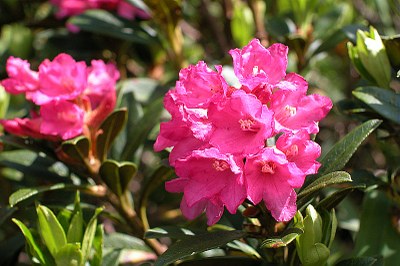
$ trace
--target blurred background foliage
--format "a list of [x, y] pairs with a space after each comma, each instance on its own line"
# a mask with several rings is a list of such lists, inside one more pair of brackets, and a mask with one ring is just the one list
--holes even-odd
[[[181, 219], [179, 208], [180, 197], [165, 192], [163, 182], [173, 176], [173, 172], [163, 166], [167, 152], [155, 154], [152, 149], [160, 120], [169, 119], [162, 106], [162, 97], [178, 78], [179, 69], [203, 59], [209, 65], [224, 65], [227, 78], [233, 74], [228, 50], [242, 46], [256, 36], [266, 46], [279, 41], [289, 46], [289, 61], [288, 72], [298, 72], [309, 82], [310, 92], [329, 96], [334, 101], [334, 108], [320, 126], [320, 133], [315, 137], [324, 153], [361, 122], [375, 117], [384, 120], [376, 134], [371, 135], [357, 151], [345, 168], [355, 179], [372, 181], [366, 190], [355, 190], [337, 206], [338, 230], [328, 263], [332, 265], [342, 259], [357, 256], [383, 256], [387, 265], [395, 265], [400, 259], [400, 173], [400, 156], [399, 145], [400, 123], [386, 118], [355, 97], [352, 92], [359, 86], [373, 85], [358, 73], [348, 55], [347, 42], [356, 43], [357, 29], [366, 30], [372, 25], [380, 33], [388, 51], [390, 45], [391, 74], [390, 88], [398, 95], [400, 88], [398, 60], [400, 48], [400, 11], [399, 0], [265, 0], [165, 0], [129, 0], [132, 5], [146, 8], [152, 18], [127, 20], [110, 11], [102, 10], [90, 10], [76, 16], [59, 20], [54, 15], [56, 8], [44, 0], [1, 0], [0, 5], [0, 77], [6, 78], [5, 63], [10, 55], [29, 60], [34, 70], [44, 58], [52, 58], [61, 52], [69, 53], [77, 60], [101, 59], [116, 63], [121, 74], [118, 90], [118, 105], [127, 108], [128, 121], [107, 155], [111, 159], [134, 162], [140, 169], [129, 186], [137, 211], [150, 227], [176, 224], [200, 228], [205, 226], [204, 217], [191, 222]], [[15, 207], [10, 207], [9, 198], [12, 193], [21, 188], [44, 186], [60, 183], [84, 186], [92, 182], [73, 172], [65, 165], [57, 160], [42, 143], [16, 140], [5, 138], [0, 156], [0, 265], [13, 265], [18, 260], [23, 263], [28, 261], [20, 252], [25, 242], [17, 227], [8, 218], [12, 216], [26, 222], [35, 220], [35, 199], [57, 211], [74, 201], [75, 191], [66, 189], [52, 189], [20, 201]], [[108, 259], [128, 264], [152, 258], [151, 252], [137, 249], [125, 238], [132, 246], [118, 249], [109, 244]], [[0, 116], [8, 118], [27, 115], [28, 105], [20, 96], [7, 96], [2, 92], [0, 98]], [[113, 217], [112, 206], [105, 206], [110, 211], [100, 216], [106, 232], [129, 232], [123, 224], [113, 223], [121, 217]], [[102, 198], [89, 190], [81, 194], [84, 214], [90, 218]], [[241, 227], [240, 217], [224, 216], [220, 223], [237, 228]], [[195, 256], [214, 256], [233, 253], [219, 248]], [[324, 190], [319, 197], [325, 197], [334, 190]], [[78, 32], [69, 31], [67, 25], [78, 27]], [[33, 147], [41, 153], [30, 152]], [[396, 99], [397, 114], [400, 104]], [[118, 246], [118, 240], [109, 241]], [[171, 239], [164, 239], [166, 245]]]

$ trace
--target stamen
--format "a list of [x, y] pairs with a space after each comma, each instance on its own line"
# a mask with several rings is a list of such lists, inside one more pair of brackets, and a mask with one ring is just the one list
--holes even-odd
[[258, 66], [254, 66], [253, 69], [253, 74], [252, 72], [253, 76], [255, 76], [259, 73], [259, 69]]
[[268, 161], [262, 161], [261, 163], [262, 167], [261, 168], [261, 172], [267, 174], [274, 174], [275, 172], [275, 170], [276, 166], [274, 162]]
[[222, 160], [215, 160], [212, 165], [213, 168], [217, 171], [224, 171], [229, 168], [230, 168], [227, 162]]
[[284, 109], [285, 109], [285, 112], [287, 116], [292, 116], [296, 115], [297, 110], [296, 107], [290, 106], [291, 105], [286, 105]]
[[293, 157], [298, 155], [298, 146], [294, 144], [295, 145], [290, 146], [290, 148], [286, 150], [286, 152], [285, 153], [288, 158]]
[[243, 131], [251, 131], [255, 132], [259, 130], [259, 127], [258, 127], [256, 122], [252, 119], [241, 119], [237, 122], [239, 122], [240, 126]]

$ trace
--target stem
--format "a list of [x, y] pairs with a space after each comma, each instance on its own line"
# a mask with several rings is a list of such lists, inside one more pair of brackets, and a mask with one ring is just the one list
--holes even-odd
[[249, 0], [249, 5], [252, 11], [256, 28], [256, 37], [260, 39], [261, 43], [265, 46], [269, 46], [268, 35], [267, 31], [266, 31], [264, 23], [265, 17], [265, 2], [262, 0]]

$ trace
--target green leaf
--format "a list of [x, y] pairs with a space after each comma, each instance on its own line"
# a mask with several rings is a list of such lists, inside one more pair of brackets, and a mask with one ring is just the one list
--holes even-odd
[[330, 210], [330, 212], [324, 209], [320, 210], [318, 210], [321, 216], [322, 220], [322, 240], [321, 242], [329, 248], [330, 248], [331, 245], [335, 237], [337, 228], [337, 220], [335, 212], [335, 209]]
[[89, 155], [90, 145], [89, 139], [84, 136], [80, 136], [73, 139], [63, 142], [61, 146], [62, 151], [66, 154], [73, 159], [82, 163], [84, 163], [87, 159]]
[[167, 265], [175, 261], [191, 255], [222, 246], [226, 244], [231, 241], [243, 238], [246, 234], [245, 232], [236, 230], [234, 231], [225, 231], [209, 232], [198, 235], [192, 237], [188, 237], [182, 240], [178, 241], [169, 247], [169, 249], [158, 258], [154, 265], [159, 266]]
[[97, 217], [103, 210], [103, 208], [97, 208], [94, 215], [92, 217], [89, 222], [87, 226], [83, 237], [81, 250], [82, 252], [82, 262], [84, 263], [88, 260], [93, 243], [97, 227]]
[[298, 228], [289, 228], [280, 236], [279, 237], [269, 238], [265, 240], [261, 243], [261, 247], [264, 248], [277, 248], [286, 246], [292, 242], [294, 240], [300, 235], [304, 233], [302, 229]]
[[141, 43], [147, 45], [151, 43], [155, 43], [155, 38], [151, 36], [137, 24], [121, 18], [111, 13], [104, 10], [89, 10], [84, 13], [73, 17], [69, 19], [67, 23], [73, 24], [82, 30], [104, 35], [136, 43]]
[[122, 251], [123, 250], [112, 250], [104, 255], [103, 259], [102, 266], [118, 266], [119, 264], [119, 259], [121, 255]]
[[110, 114], [106, 119], [101, 125], [99, 130], [101, 133], [97, 138], [97, 142], [96, 146], [97, 152], [97, 156], [101, 162], [107, 158], [107, 154], [113, 142], [125, 125], [127, 120], [127, 109], [119, 109]]
[[384, 265], [389, 266], [397, 266], [400, 259], [400, 253], [397, 251], [400, 250], [400, 235], [395, 229], [392, 223], [393, 215], [392, 209], [393, 207], [393, 202], [390, 198], [389, 199], [384, 191], [374, 190], [365, 194], [361, 209], [360, 227], [355, 240], [355, 244], [354, 253], [355, 257], [374, 256], [382, 256], [384, 259]]
[[134, 134], [128, 138], [130, 138], [122, 152], [121, 159], [127, 161], [132, 161], [135, 153], [140, 146], [144, 143], [148, 136], [150, 131], [159, 123], [159, 117], [164, 109], [163, 104], [163, 100], [164, 99], [160, 98], [155, 100], [144, 110], [144, 114], [141, 118], [135, 125], [131, 125], [134, 129]]
[[96, 231], [95, 236], [93, 242], [93, 246], [95, 253], [94, 251], [93, 257], [90, 264], [92, 266], [101, 266], [102, 264], [103, 250], [104, 230], [104, 226], [102, 225], [98, 225]]
[[251, 10], [247, 4], [241, 1], [234, 1], [233, 7], [233, 11], [231, 21], [231, 28], [232, 36], [236, 44], [241, 47], [245, 45], [254, 37], [255, 31], [255, 27], [254, 22], [253, 15]]
[[353, 91], [353, 95], [357, 98], [365, 103], [379, 114], [388, 119], [400, 125], [400, 95], [390, 90], [371, 86], [367, 87], [360, 87]]
[[332, 185], [351, 182], [352, 181], [351, 177], [347, 172], [341, 171], [336, 171], [338, 172], [333, 172], [318, 178], [313, 182], [298, 193], [298, 198], [297, 196], [298, 201], [303, 200], [303, 198], [309, 198], [315, 193], [321, 190], [322, 189]]
[[261, 259], [261, 255], [251, 246], [239, 240], [234, 240], [234, 241], [227, 243], [227, 247], [233, 249], [241, 251], [246, 254], [255, 258], [257, 258]]
[[334, 145], [333, 147], [320, 161], [322, 165], [318, 172], [318, 177], [334, 171], [341, 170], [345, 165], [357, 149], [366, 138], [370, 134], [379, 126], [382, 121], [376, 119], [374, 120], [370, 120], [365, 122], [354, 129], [348, 134]]
[[80, 244], [78, 243], [68, 243], [60, 249], [56, 255], [54, 257], [55, 260], [57, 265], [58, 265], [79, 266], [84, 265], [82, 259], [82, 253], [80, 250]]
[[147, 246], [143, 240], [126, 234], [120, 233], [113, 233], [105, 236], [104, 247], [110, 249], [129, 249], [142, 251], [151, 252], [152, 250]]
[[107, 185], [116, 195], [120, 196], [127, 190], [129, 182], [137, 172], [137, 168], [135, 164], [130, 162], [124, 162], [120, 163], [112, 160], [105, 160], [102, 164], [99, 170], [99, 173], [102, 179]]
[[174, 226], [161, 226], [163, 227], [158, 227], [150, 229], [146, 231], [144, 237], [147, 238], [155, 238], [168, 237], [174, 239], [182, 239], [189, 236], [193, 236], [199, 233], [203, 232], [204, 231], [200, 231]]
[[11, 220], [19, 227], [23, 234], [26, 240], [27, 244], [28, 245], [30, 254], [34, 257], [39, 260], [39, 262], [43, 265], [50, 265], [50, 263], [43, 253], [41, 249], [37, 243], [30, 230], [20, 221], [14, 218]]
[[81, 210], [79, 210], [73, 214], [67, 234], [67, 242], [69, 243], [73, 243], [78, 242], [79, 244], [82, 240], [83, 232], [83, 215]]
[[324, 244], [320, 243], [316, 243], [310, 247], [308, 247], [306, 252], [303, 253], [303, 257], [302, 264], [305, 266], [316, 266], [325, 265], [325, 264], [328, 259], [330, 255], [330, 251]]
[[350, 186], [335, 192], [331, 194], [319, 202], [317, 206], [315, 207], [318, 209], [322, 208], [328, 210], [330, 210], [336, 207], [346, 196], [352, 192], [357, 189], [363, 189], [367, 187], [364, 185], [359, 185], [357, 186]]
[[53, 257], [57, 254], [59, 250], [67, 244], [67, 241], [65, 233], [61, 225], [52, 211], [47, 207], [42, 205], [38, 205], [36, 209], [37, 211], [39, 227], [39, 232], [43, 240]]
[[208, 257], [199, 259], [189, 260], [184, 261], [179, 263], [179, 266], [222, 266], [226, 265], [233, 266], [260, 266], [264, 265], [262, 260], [259, 260], [252, 258], [241, 256], [224, 256], [220, 257]]
[[343, 260], [336, 264], [336, 266], [382, 266], [384, 265], [382, 257], [363, 257], [359, 258], [354, 258]]
[[9, 198], [9, 202], [10, 206], [14, 206], [20, 202], [30, 198], [37, 195], [37, 194], [45, 192], [50, 191], [65, 189], [72, 189], [85, 188], [82, 186], [70, 185], [62, 183], [58, 184], [57, 184], [49, 186], [45, 186], [33, 188], [26, 188], [18, 190], [12, 194]]
[[5, 207], [0, 207], [0, 226], [6, 221], [7, 221], [10, 216], [14, 214], [14, 212], [18, 209], [16, 208], [7, 206]]

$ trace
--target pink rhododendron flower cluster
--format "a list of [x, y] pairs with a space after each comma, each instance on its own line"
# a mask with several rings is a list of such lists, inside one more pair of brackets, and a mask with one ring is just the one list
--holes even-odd
[[0, 120], [6, 131], [14, 135], [53, 140], [66, 140], [82, 134], [90, 134], [90, 129], [97, 129], [100, 124], [114, 109], [116, 101], [116, 82], [119, 78], [119, 72], [113, 64], [106, 64], [101, 60], [93, 60], [90, 67], [84, 62], [76, 62], [70, 55], [60, 54], [52, 61], [46, 59], [39, 66], [38, 72], [31, 70], [28, 62], [19, 58], [11, 57], [7, 60], [6, 69], [9, 77], [1, 82], [7, 92], [14, 94], [24, 93], [27, 100], [32, 101], [36, 106], [31, 112], [31, 118], [17, 118], [9, 120]]
[[165, 107], [171, 115], [171, 120], [160, 124], [160, 133], [154, 146], [156, 152], [173, 146], [169, 158], [170, 165], [174, 166], [178, 177], [166, 183], [166, 189], [170, 192], [183, 192], [181, 207], [182, 212], [188, 219], [193, 219], [205, 211], [210, 226], [220, 219], [225, 207], [231, 213], [235, 213], [238, 207], [246, 198], [256, 205], [263, 201], [276, 221], [289, 221], [296, 212], [296, 193], [294, 189], [301, 187], [307, 175], [316, 173], [320, 165], [316, 160], [320, 155], [320, 146], [310, 139], [310, 135], [319, 132], [318, 122], [331, 110], [332, 103], [329, 98], [315, 94], [307, 95], [307, 82], [299, 75], [294, 73], [286, 74], [288, 48], [282, 44], [274, 44], [267, 49], [260, 44], [259, 40], [255, 39], [242, 49], [236, 49], [229, 51], [233, 59], [234, 72], [240, 83], [240, 87], [230, 86], [222, 75], [222, 66], [216, 66], [216, 71], [211, 70], [203, 61], [181, 70], [175, 89], [168, 92], [164, 100]]
[[149, 18], [149, 14], [145, 11], [134, 6], [123, 0], [51, 0], [50, 2], [54, 5], [58, 7], [56, 15], [58, 18], [62, 18], [80, 14], [84, 12], [89, 9], [102, 9], [115, 11], [122, 17], [129, 19], [134, 19], [135, 17], [139, 17], [145, 19]]

